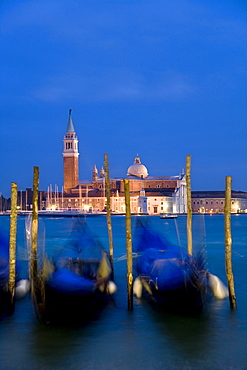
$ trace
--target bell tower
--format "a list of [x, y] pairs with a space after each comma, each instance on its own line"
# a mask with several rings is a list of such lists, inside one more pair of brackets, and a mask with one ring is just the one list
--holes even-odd
[[79, 154], [78, 149], [78, 141], [72, 120], [72, 111], [70, 108], [69, 112], [69, 116], [67, 128], [65, 136], [63, 141], [64, 143], [63, 159], [64, 167], [64, 192], [69, 193], [71, 188], [73, 188], [78, 185], [79, 181], [78, 168], [78, 158]]
[[98, 170], [96, 166], [95, 164], [92, 172], [92, 181], [95, 182], [98, 180]]

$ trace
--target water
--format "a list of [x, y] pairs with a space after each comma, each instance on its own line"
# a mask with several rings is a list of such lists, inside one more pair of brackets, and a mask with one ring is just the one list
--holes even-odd
[[[157, 369], [247, 369], [247, 215], [232, 215], [233, 267], [238, 310], [231, 312], [228, 299], [210, 301], [201, 316], [191, 317], [167, 313], [143, 300], [134, 299], [134, 312], [127, 312], [126, 275], [126, 261], [120, 258], [125, 255], [125, 217], [117, 216], [112, 218], [114, 244], [115, 278], [118, 288], [115, 298], [98, 316], [81, 326], [43, 325], [38, 322], [29, 296], [17, 302], [15, 312], [12, 316], [4, 318], [0, 323], [0, 369]], [[209, 269], [226, 283], [224, 257], [224, 218], [220, 215], [213, 216], [193, 216], [195, 247], [206, 243]], [[63, 246], [71, 228], [71, 218], [43, 219], [40, 224], [40, 234], [46, 242], [45, 248], [48, 254], [52, 255], [53, 251]], [[155, 216], [148, 217], [154, 227], [166, 233], [172, 241], [185, 245], [186, 216], [181, 216], [176, 220], [162, 220]], [[88, 218], [88, 222], [91, 227], [108, 248], [106, 218], [101, 216]], [[25, 219], [21, 217], [18, 220], [18, 253], [25, 260], [24, 247], [25, 243], [24, 238]], [[1, 216], [0, 224], [7, 228], [9, 224], [9, 218]], [[22, 273], [25, 278], [27, 262], [24, 260]], [[179, 239], [175, 230], [179, 229]]]

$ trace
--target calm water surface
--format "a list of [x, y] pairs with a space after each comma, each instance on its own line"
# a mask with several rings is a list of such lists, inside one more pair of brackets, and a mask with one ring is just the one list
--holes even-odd
[[[167, 313], [143, 300], [134, 299], [134, 312], [127, 312], [126, 279], [126, 260], [120, 258], [125, 255], [125, 217], [114, 216], [112, 220], [114, 244], [114, 254], [115, 280], [118, 286], [118, 290], [113, 301], [96, 317], [80, 326], [42, 325], [37, 320], [29, 296], [17, 302], [15, 312], [12, 316], [4, 318], [0, 323], [0, 369], [247, 369], [247, 215], [232, 215], [233, 268], [237, 301], [237, 309], [234, 313], [230, 309], [228, 299], [210, 301], [200, 317], [191, 317]], [[194, 246], [199, 247], [206, 244], [207, 256], [209, 270], [218, 276], [226, 283], [224, 259], [224, 217], [220, 215], [202, 217], [198, 215], [193, 217], [193, 232]], [[49, 219], [43, 218], [40, 223], [40, 243], [45, 246], [46, 252], [51, 255], [64, 244], [71, 230], [71, 218]], [[176, 220], [162, 220], [155, 216], [148, 218], [154, 227], [165, 233], [173, 241], [185, 246], [186, 234], [186, 217], [181, 216]], [[18, 252], [23, 264], [22, 274], [25, 278], [27, 265], [25, 249], [25, 219], [21, 217], [18, 220]], [[101, 216], [88, 218], [88, 223], [108, 249], [106, 218]], [[2, 215], [0, 223], [3, 227], [8, 228], [10, 219]]]

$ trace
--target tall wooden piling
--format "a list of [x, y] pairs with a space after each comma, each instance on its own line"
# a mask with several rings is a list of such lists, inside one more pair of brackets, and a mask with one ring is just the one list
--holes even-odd
[[193, 250], [192, 249], [192, 210], [191, 191], [191, 157], [192, 156], [188, 155], [186, 157], [186, 178], [187, 198], [187, 246], [188, 254], [192, 255]]
[[128, 309], [129, 311], [133, 310], [133, 283], [132, 262], [132, 243], [131, 222], [131, 217], [130, 202], [129, 181], [130, 180], [125, 179], [124, 182], [125, 201], [126, 213], [126, 245], [127, 267], [127, 283], [128, 305]]
[[38, 232], [38, 193], [39, 173], [39, 169], [36, 165], [34, 168], [33, 183], [33, 192], [32, 213], [32, 225], [31, 250], [30, 269], [31, 291], [32, 297], [35, 298], [37, 286], [37, 273], [38, 275], [37, 266], [37, 254]]
[[16, 183], [12, 183], [11, 188], [11, 202], [10, 225], [10, 230], [9, 253], [9, 268], [8, 291], [9, 295], [8, 306], [8, 312], [10, 313], [14, 311], [14, 299], [15, 293], [16, 271], [16, 244], [17, 222], [17, 185]]
[[232, 178], [229, 176], [226, 177], [225, 200], [224, 217], [225, 239], [225, 258], [226, 272], [228, 284], [229, 296], [231, 310], [236, 308], [236, 299], [234, 287], [234, 278], [232, 270], [232, 247], [231, 224], [231, 188]]
[[105, 178], [105, 187], [107, 202], [106, 204], [107, 218], [108, 237], [109, 241], [109, 247], [110, 261], [112, 269], [112, 276], [113, 274], [113, 241], [112, 230], [111, 217], [110, 196], [110, 186], [109, 169], [108, 158], [108, 154], [104, 154], [104, 158]]

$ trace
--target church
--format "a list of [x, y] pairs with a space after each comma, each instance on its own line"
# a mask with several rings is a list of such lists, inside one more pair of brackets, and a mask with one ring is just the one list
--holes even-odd
[[[127, 170], [126, 178], [129, 179], [130, 194], [131, 212], [138, 214], [148, 214], [153, 215], [163, 213], [187, 213], [185, 173], [174, 176], [150, 176], [147, 167], [141, 163], [141, 157], [137, 154], [133, 162]], [[105, 183], [105, 173], [104, 168], [98, 169], [95, 164], [92, 170], [92, 182], [79, 180], [79, 159], [78, 140], [72, 119], [72, 111], [69, 110], [68, 122], [66, 132], [63, 140], [64, 144], [63, 153], [63, 162], [64, 182], [62, 194], [57, 196], [55, 200], [55, 207], [64, 210], [75, 210], [95, 213], [104, 211], [106, 206]], [[124, 178], [114, 178], [110, 177], [111, 207], [111, 213], [125, 213], [124, 182]], [[47, 197], [46, 209], [50, 209], [52, 205], [54, 206], [54, 199]]]

